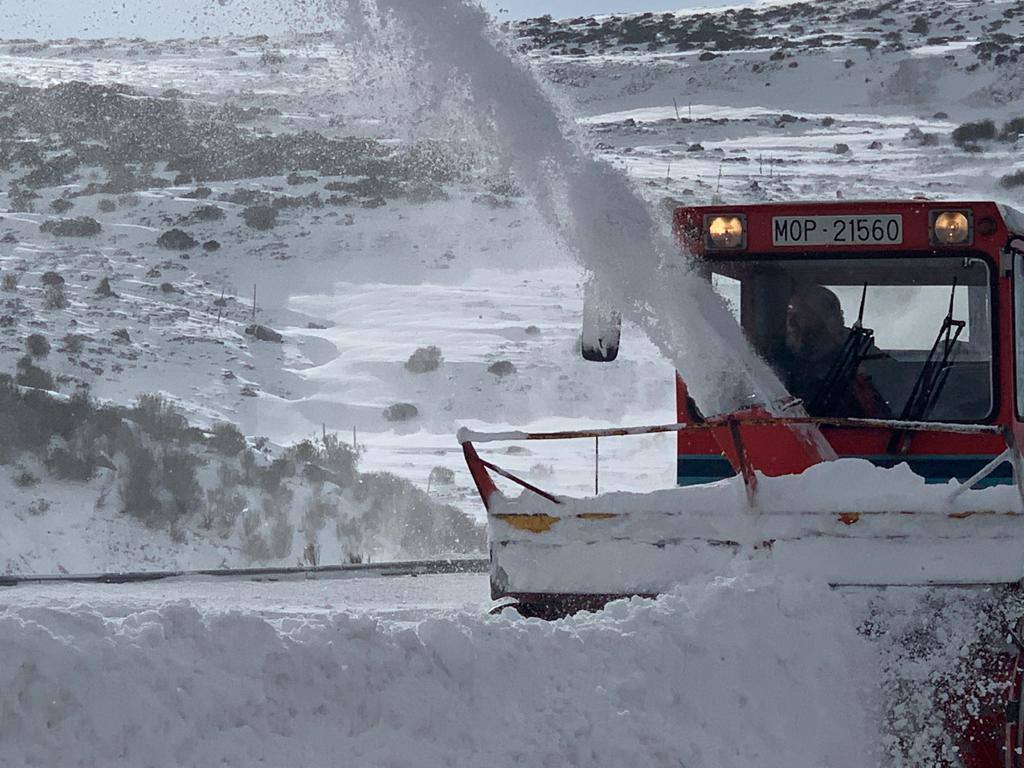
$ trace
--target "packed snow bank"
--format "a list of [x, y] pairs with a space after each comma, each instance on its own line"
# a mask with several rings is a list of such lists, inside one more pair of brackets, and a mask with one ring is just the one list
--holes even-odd
[[455, 613], [410, 626], [342, 612], [269, 620], [237, 611], [204, 613], [185, 600], [125, 614], [81, 604], [61, 610], [27, 606], [0, 608], [0, 765], [97, 766], [315, 766], [344, 764], [382, 766], [736, 766], [864, 766], [872, 744], [869, 695], [876, 683], [867, 643], [856, 633], [854, 617], [822, 585], [796, 580], [775, 581], [740, 577], [680, 589], [657, 601], [618, 602], [604, 612], [554, 623]]

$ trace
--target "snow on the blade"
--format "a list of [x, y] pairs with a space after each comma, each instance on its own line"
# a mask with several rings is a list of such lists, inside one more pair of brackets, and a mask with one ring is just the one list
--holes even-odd
[[[1017, 583], [1024, 575], [1024, 516], [1017, 487], [1004, 485], [959, 492], [960, 483], [930, 484], [903, 464], [886, 470], [861, 459], [844, 459], [817, 464], [798, 476], [768, 477], [758, 474], [757, 494], [751, 507], [741, 477], [709, 484], [647, 493], [610, 493], [587, 499], [562, 498], [557, 505], [527, 491], [515, 499], [492, 497], [491, 540], [502, 544], [492, 547], [492, 571], [504, 574], [519, 592], [573, 592], [599, 594], [658, 594], [675, 584], [713, 577], [740, 562], [771, 572], [804, 574], [836, 584]], [[496, 515], [548, 515], [558, 520], [542, 535], [515, 527]]]

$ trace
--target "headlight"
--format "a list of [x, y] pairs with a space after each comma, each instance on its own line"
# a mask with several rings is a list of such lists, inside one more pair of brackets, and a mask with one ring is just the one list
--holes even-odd
[[969, 212], [957, 211], [932, 211], [932, 241], [936, 244], [946, 245], [967, 244], [971, 241], [972, 233], [972, 224]]
[[746, 244], [746, 224], [745, 217], [738, 214], [734, 215], [727, 214], [705, 216], [705, 230], [707, 234], [706, 244], [709, 249], [722, 250], [743, 249]]

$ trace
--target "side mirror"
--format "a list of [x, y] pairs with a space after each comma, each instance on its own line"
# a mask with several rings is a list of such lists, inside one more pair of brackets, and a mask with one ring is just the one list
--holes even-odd
[[621, 331], [621, 313], [610, 309], [600, 300], [595, 291], [588, 286], [585, 291], [583, 313], [583, 323], [581, 341], [581, 353], [585, 360], [595, 362], [610, 362], [615, 360], [619, 350]]

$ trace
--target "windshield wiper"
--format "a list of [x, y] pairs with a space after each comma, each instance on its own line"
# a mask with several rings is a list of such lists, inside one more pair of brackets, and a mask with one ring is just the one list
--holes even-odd
[[852, 385], [861, 364], [873, 347], [873, 329], [863, 328], [863, 320], [868, 283], [864, 283], [857, 320], [851, 328], [843, 345], [837, 354], [826, 375], [808, 406], [808, 413], [823, 416], [832, 416], [840, 398], [846, 396]]
[[[966, 321], [953, 319], [954, 303], [957, 282], [955, 278], [952, 285], [948, 311], [943, 321], [935, 341], [926, 358], [899, 418], [903, 421], [920, 421], [926, 419], [941, 395], [953, 365], [953, 359], [958, 348], [957, 343], [966, 325]], [[905, 452], [909, 445], [905, 432], [897, 432], [890, 441], [889, 452]]]

